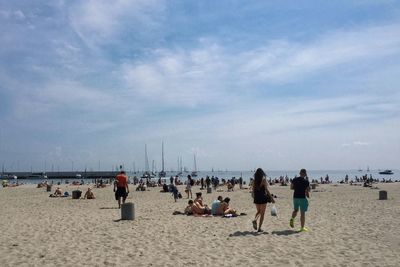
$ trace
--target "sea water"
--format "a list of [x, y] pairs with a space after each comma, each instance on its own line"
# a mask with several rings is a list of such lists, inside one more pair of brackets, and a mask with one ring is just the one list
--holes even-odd
[[[352, 170], [307, 170], [309, 180], [316, 179], [319, 181], [321, 177], [325, 180], [326, 175], [328, 175], [331, 182], [339, 182], [344, 179], [347, 174], [350, 180], [355, 181], [355, 177], [362, 177], [363, 175], [372, 176], [373, 179], [386, 180], [390, 179], [393, 181], [400, 180], [400, 170], [393, 170], [394, 175], [383, 175], [379, 174], [379, 170], [364, 171]], [[215, 176], [219, 178], [219, 180], [224, 179], [226, 180], [234, 177], [237, 178], [242, 177], [244, 181], [248, 182], [254, 175], [254, 171], [197, 171], [197, 177], [192, 177], [197, 180], [203, 178]], [[264, 170], [269, 178], [273, 179], [287, 176], [291, 178], [298, 176], [299, 170]], [[90, 183], [95, 179], [85, 179], [77, 178], [75, 179], [47, 179], [48, 182], [56, 184], [59, 182], [63, 184], [67, 181], [70, 183], [83, 180], [85, 184]], [[9, 182], [18, 182], [28, 184], [36, 184], [43, 181], [43, 179], [10, 179]], [[189, 172], [183, 172], [180, 176], [180, 181], [186, 181], [188, 175], [192, 174]], [[165, 178], [169, 184], [169, 177], [177, 175], [177, 172], [173, 172], [167, 171]], [[140, 180], [141, 173], [126, 172], [131, 179], [136, 175]], [[152, 179], [157, 180], [157, 177]]]

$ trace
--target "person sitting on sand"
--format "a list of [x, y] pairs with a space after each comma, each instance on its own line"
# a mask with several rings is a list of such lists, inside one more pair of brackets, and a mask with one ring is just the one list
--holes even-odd
[[197, 203], [192, 200], [189, 200], [188, 205], [188, 206], [185, 210], [186, 212], [186, 209], [191, 211], [193, 215], [201, 216], [204, 215], [209, 214], [208, 210], [203, 206], [201, 206], [197, 201]]
[[143, 183], [139, 183], [137, 187], [136, 186], [136, 191], [145, 191], [144, 186], [144, 184]]
[[61, 197], [63, 194], [60, 188], [58, 187], [57, 187], [53, 195], [53, 197]]
[[228, 197], [226, 197], [221, 203], [220, 207], [217, 210], [217, 215], [223, 215], [232, 214], [236, 215], [237, 214], [236, 210], [229, 207], [230, 198]]
[[192, 209], [194, 202], [193, 204], [193, 200], [189, 200], [188, 202], [188, 206], [185, 208], [184, 213], [187, 215], [193, 215], [193, 211]]
[[196, 195], [196, 197], [194, 201], [196, 204], [196, 202], [200, 204], [202, 206], [206, 206], [208, 205], [204, 205], [203, 202], [202, 194], [201, 192], [197, 192]]
[[211, 214], [214, 215], [223, 215], [221, 214], [217, 214], [217, 212], [220, 208], [221, 203], [223, 199], [222, 196], [217, 196], [219, 197], [215, 200], [213, 202], [211, 206]]
[[197, 192], [196, 195], [196, 199], [194, 201], [194, 205], [196, 205], [196, 206], [204, 211], [204, 214], [211, 214], [211, 210], [210, 209], [207, 205], [203, 203], [202, 193], [201, 192]]
[[91, 191], [91, 187], [90, 189], [89, 187], [84, 196], [84, 199], [95, 199], [94, 193]]
[[228, 192], [233, 191], [234, 185], [229, 181], [228, 180], [227, 185]]

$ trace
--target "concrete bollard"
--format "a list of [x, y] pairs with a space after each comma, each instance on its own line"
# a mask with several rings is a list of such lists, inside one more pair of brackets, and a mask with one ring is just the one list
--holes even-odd
[[134, 203], [132, 203], [128, 202], [130, 203], [125, 203], [121, 205], [121, 220], [134, 220], [135, 214], [135, 210]]
[[207, 188], [207, 193], [212, 193], [212, 188], [210, 187]]
[[379, 191], [379, 200], [387, 200], [387, 191], [383, 190]]

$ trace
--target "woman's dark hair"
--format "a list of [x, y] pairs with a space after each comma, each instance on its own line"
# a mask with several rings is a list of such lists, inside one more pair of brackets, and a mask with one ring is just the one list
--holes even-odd
[[229, 203], [230, 202], [230, 198], [228, 197], [227, 196], [224, 200], [225, 203]]
[[257, 189], [259, 189], [261, 185], [262, 180], [266, 175], [264, 171], [260, 168], [258, 168], [255, 173], [254, 176], [254, 187]]

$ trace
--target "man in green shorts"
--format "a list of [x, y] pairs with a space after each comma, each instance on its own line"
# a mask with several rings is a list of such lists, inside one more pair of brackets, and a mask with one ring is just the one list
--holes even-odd
[[307, 173], [305, 169], [300, 169], [300, 177], [297, 177], [292, 180], [290, 188], [294, 190], [293, 199], [294, 211], [293, 209], [292, 217], [290, 220], [290, 227], [294, 228], [294, 219], [297, 215], [298, 210], [300, 209], [301, 215], [300, 219], [301, 225], [300, 232], [307, 231], [309, 230], [305, 227], [304, 228], [305, 222], [305, 213], [308, 209], [308, 202], [307, 198], [309, 198], [309, 181], [305, 178], [307, 177]]

